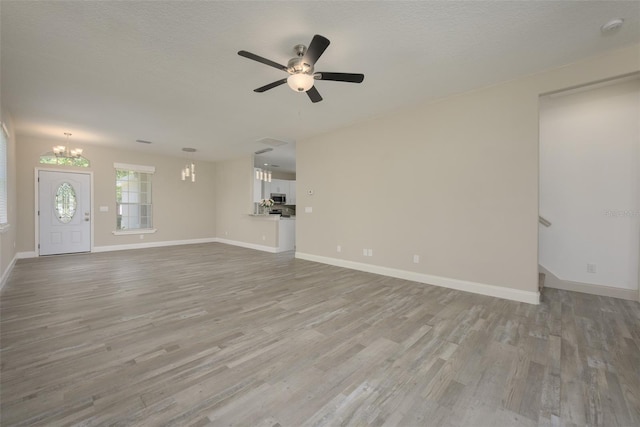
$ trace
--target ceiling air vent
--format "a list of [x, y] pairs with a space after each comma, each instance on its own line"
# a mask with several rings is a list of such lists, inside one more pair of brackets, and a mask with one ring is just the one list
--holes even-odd
[[288, 142], [271, 138], [263, 138], [257, 141], [258, 142], [259, 142], [272, 147], [277, 147], [288, 144]]
[[273, 151], [273, 148], [266, 148], [255, 152], [254, 154], [259, 155], [259, 154], [263, 154], [268, 152]]

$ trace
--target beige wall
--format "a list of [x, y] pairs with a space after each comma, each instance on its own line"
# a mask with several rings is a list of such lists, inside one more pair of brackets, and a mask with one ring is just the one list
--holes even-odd
[[[535, 292], [537, 284], [538, 149], [538, 95], [544, 93], [640, 70], [639, 45], [566, 67], [407, 109], [301, 142], [297, 146], [298, 217], [296, 234], [298, 252], [513, 289]], [[141, 244], [139, 236], [112, 236], [115, 226], [114, 161], [156, 166], [153, 195], [156, 234], [146, 234], [144, 242], [161, 242], [218, 237], [233, 241], [276, 248], [278, 231], [271, 222], [250, 217], [253, 161], [251, 157], [215, 163], [198, 162], [198, 182], [194, 185], [178, 180], [182, 159], [84, 145], [76, 141], [91, 161], [94, 180], [95, 246]], [[17, 188], [10, 183], [10, 194], [19, 194], [17, 227], [0, 237], [3, 257], [0, 267], [5, 268], [5, 246], [17, 236], [18, 252], [34, 252], [34, 171], [40, 154], [51, 149], [51, 141], [21, 137], [17, 143]], [[362, 257], [362, 248], [373, 249], [373, 257]], [[305, 206], [313, 207], [313, 214], [303, 214]], [[421, 257], [419, 265], [412, 262], [414, 253]], [[109, 206], [109, 213], [100, 213], [98, 207]], [[336, 245], [341, 245], [342, 252], [336, 253]]]
[[9, 228], [0, 233], [0, 287], [2, 286], [5, 275], [13, 260], [17, 251], [16, 248], [17, 224], [18, 220], [16, 200], [17, 200], [16, 181], [16, 150], [15, 135], [11, 118], [6, 110], [2, 110], [0, 117], [0, 122], [4, 122], [9, 134], [7, 149], [7, 166], [8, 216]]
[[218, 200], [216, 215], [216, 228], [220, 239], [257, 245], [273, 247], [277, 247], [277, 224], [273, 221], [262, 218], [251, 217], [249, 214], [253, 212], [252, 194], [253, 190], [253, 160], [251, 156], [230, 160], [216, 163], [216, 192]]
[[[632, 47], [554, 70], [414, 107], [297, 143], [297, 180], [298, 186], [297, 249], [299, 253], [358, 262], [436, 276], [532, 292], [537, 290], [538, 203], [538, 94], [640, 70], [639, 46]], [[373, 257], [363, 257], [362, 248], [373, 249]], [[420, 264], [413, 264], [413, 255], [420, 255]], [[304, 207], [313, 207], [313, 213], [305, 214]], [[337, 253], [336, 245], [341, 245], [343, 252]]]
[[[59, 166], [52, 168], [60, 170], [87, 170], [93, 172], [94, 247], [211, 238], [215, 238], [215, 163], [196, 161], [197, 175], [197, 183], [180, 180], [180, 171], [184, 164], [185, 159], [148, 154], [141, 151], [125, 151], [95, 146], [83, 145], [81, 141], [74, 141], [73, 146], [84, 149], [84, 154], [91, 162], [91, 168], [78, 168]], [[155, 166], [152, 191], [153, 203], [154, 226], [158, 231], [153, 234], [145, 234], [142, 241], [139, 235], [114, 236], [112, 232], [116, 228], [115, 179], [114, 162]], [[49, 168], [39, 164], [39, 155], [51, 150], [52, 142], [44, 139], [26, 138], [19, 138], [17, 149], [18, 169], [18, 184], [20, 221], [18, 227], [18, 252], [35, 252], [35, 238], [34, 215], [35, 206], [34, 183], [34, 171], [36, 167]], [[99, 206], [108, 206], [109, 212], [99, 212]]]

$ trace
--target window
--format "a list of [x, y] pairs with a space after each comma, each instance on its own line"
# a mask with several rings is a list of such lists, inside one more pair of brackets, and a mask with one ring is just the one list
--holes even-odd
[[2, 130], [0, 133], [0, 229], [4, 228], [8, 226], [8, 197], [7, 174], [7, 149], [8, 133], [4, 123], [1, 124]]
[[82, 167], [89, 167], [90, 163], [88, 159], [82, 156], [72, 157], [63, 157], [56, 156], [53, 152], [49, 152], [40, 156], [39, 162], [42, 164], [55, 165], [62, 165]]
[[67, 182], [63, 182], [58, 188], [56, 192], [55, 203], [56, 217], [57, 215], [58, 220], [64, 224], [71, 222], [77, 210], [77, 199], [75, 190], [71, 184]]
[[147, 166], [131, 165], [116, 163], [114, 166], [116, 170], [116, 230], [115, 234], [125, 234], [130, 231], [136, 232], [140, 232], [144, 230], [148, 232], [156, 232], [153, 228], [152, 201], [152, 178], [155, 168]]

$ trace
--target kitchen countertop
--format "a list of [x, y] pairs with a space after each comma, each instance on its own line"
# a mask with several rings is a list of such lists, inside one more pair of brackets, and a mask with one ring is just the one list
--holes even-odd
[[296, 216], [287, 217], [283, 217], [277, 214], [250, 214], [248, 215], [253, 217], [260, 218], [261, 218], [265, 220], [271, 220], [275, 221], [280, 220], [295, 220]]

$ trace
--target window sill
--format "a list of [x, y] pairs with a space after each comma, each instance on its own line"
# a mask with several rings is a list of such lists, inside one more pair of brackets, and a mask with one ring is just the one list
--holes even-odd
[[1, 224], [0, 227], [0, 234], [3, 233], [7, 232], [10, 228], [11, 227], [10, 224]]
[[154, 228], [155, 229], [138, 229], [124, 230], [120, 230], [112, 231], [113, 236], [114, 235], [129, 235], [146, 234], [150, 234], [154, 233], [158, 230]]

